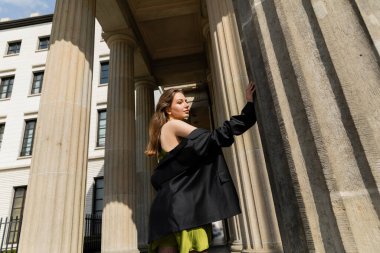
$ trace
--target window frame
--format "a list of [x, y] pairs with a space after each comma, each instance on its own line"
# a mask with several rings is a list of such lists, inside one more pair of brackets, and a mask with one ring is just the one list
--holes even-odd
[[[39, 36], [38, 38], [37, 47], [37, 51], [45, 51], [50, 49], [50, 40], [51, 36], [50, 35], [47, 35], [43, 36]], [[46, 48], [40, 48], [41, 44], [41, 40], [44, 39], [48, 39], [47, 46]]]
[[[92, 211], [92, 215], [95, 216], [101, 216], [103, 211], [104, 201], [104, 176], [94, 177], [93, 188], [93, 194]], [[96, 194], [98, 189], [103, 189], [103, 198], [101, 199], [97, 199], [97, 198]], [[102, 201], [102, 207], [101, 211], [96, 209], [96, 202], [100, 200]], [[98, 187], [97, 189], [97, 181], [99, 180], [103, 180], [103, 186], [102, 188]]]
[[[105, 147], [106, 135], [106, 131], [107, 113], [107, 108], [97, 109], [97, 120], [96, 143], [96, 148], [103, 148]], [[101, 117], [100, 117], [102, 112], [105, 112], [105, 119], [102, 120], [105, 120], [105, 124], [103, 129], [105, 129], [104, 137], [101, 138], [104, 139], [104, 145], [99, 145], [100, 135], [100, 129], [101, 131], [100, 125]]]
[[[108, 85], [109, 81], [109, 60], [102, 60], [101, 62], [100, 60], [99, 76], [99, 85]], [[107, 63], [108, 68], [107, 71], [107, 82], [102, 82], [103, 79], [104, 81], [103, 75], [102, 77], [103, 72], [102, 68], [104, 63]]]
[[[27, 192], [27, 188], [26, 184], [21, 186], [17, 186], [13, 187], [14, 191], [13, 192], [12, 206], [11, 208], [9, 220], [10, 224], [9, 223], [8, 237], [7, 244], [13, 244], [18, 243], [20, 233], [19, 229], [21, 229], [21, 222], [25, 205], [26, 196]], [[16, 198], [20, 198], [15, 196], [18, 194], [16, 194], [18, 189], [23, 189], [24, 191], [22, 197], [21, 207], [19, 208], [15, 208]], [[18, 216], [14, 217], [13, 214], [15, 209], [20, 209], [20, 216]], [[17, 219], [19, 223], [12, 223]], [[16, 237], [11, 233], [17, 233]], [[11, 225], [15, 224], [15, 226]]]
[[[10, 99], [10, 98], [12, 94], [14, 84], [15, 76], [16, 75], [8, 75], [6, 76], [1, 76], [0, 79], [0, 100], [5, 99]], [[1, 95], [5, 93], [2, 93], [4, 79], [12, 79], [12, 82], [10, 86], [8, 81], [8, 83], [6, 93], [5, 91], [6, 96], [2, 98]]]
[[[31, 88], [30, 91], [30, 95], [37, 95], [41, 94], [42, 91], [43, 81], [44, 76], [45, 72], [44, 70], [35, 70], [37, 71], [33, 71], [32, 80]], [[42, 73], [42, 80], [41, 78], [40, 83], [39, 92], [37, 93], [33, 93], [34, 88], [35, 89], [34, 85], [36, 80], [35, 81], [36, 74], [40, 74], [38, 73]]]
[[1, 148], [4, 136], [5, 128], [6, 123], [4, 122], [0, 122], [0, 151], [1, 149]]
[[[36, 132], [37, 118], [32, 118], [28, 119], [25, 119], [24, 124], [24, 132], [22, 140], [20, 153], [20, 157], [27, 157], [32, 156], [33, 152], [34, 140], [35, 134]], [[24, 154], [24, 147], [25, 149], [27, 148], [23, 146], [26, 145], [27, 145], [25, 140], [29, 138], [26, 138], [26, 133], [27, 127], [29, 122], [34, 122], [32, 121], [36, 122], [34, 124], [33, 132], [31, 138], [32, 139], [31, 142], [30, 153], [26, 154], [25, 152]]]
[[[15, 40], [13, 41], [9, 41], [7, 42], [7, 46], [5, 54], [7, 56], [19, 55], [21, 50], [22, 40]], [[11, 46], [10, 44], [16, 44], [14, 43], [19, 43], [18, 50], [18, 52], [14, 53], [10, 53], [9, 50]]]

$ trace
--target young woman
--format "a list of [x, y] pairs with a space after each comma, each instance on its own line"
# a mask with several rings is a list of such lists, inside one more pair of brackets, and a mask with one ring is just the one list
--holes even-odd
[[236, 191], [222, 153], [221, 147], [226, 147], [232, 145], [235, 135], [240, 135], [252, 126], [256, 121], [253, 103], [254, 84], [250, 83], [246, 91], [246, 97], [247, 103], [240, 115], [233, 116], [220, 127], [212, 131], [197, 128], [185, 122], [189, 115], [190, 107], [182, 91], [177, 89], [171, 89], [164, 92], [160, 98], [150, 124], [149, 133], [149, 140], [146, 152], [147, 156], [158, 156], [159, 163], [152, 176], [151, 181], [157, 193], [150, 210], [149, 233], [149, 253], [173, 253], [206, 252], [212, 239], [211, 223], [220, 220], [234, 216], [241, 212]]

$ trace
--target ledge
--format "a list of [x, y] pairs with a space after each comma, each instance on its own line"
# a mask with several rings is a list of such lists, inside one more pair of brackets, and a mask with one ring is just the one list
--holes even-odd
[[5, 167], [0, 167], [0, 172], [4, 171], [13, 170], [28, 170], [30, 169], [30, 165], [19, 165], [21, 166]]
[[22, 19], [12, 20], [8, 21], [0, 22], [0, 30], [2, 30], [20, 27], [28, 26], [38, 24], [47, 23], [51, 23], [53, 19], [53, 14], [48, 14], [50, 15], [43, 15], [35, 17], [26, 18]]
[[35, 50], [35, 53], [44, 52], [46, 52], [50, 49], [39, 49]]
[[17, 53], [13, 54], [6, 54], [2, 57], [11, 57], [20, 55], [20, 53]]
[[31, 159], [32, 157], [32, 155], [28, 156], [20, 156], [16, 159], [18, 160], [20, 160]]
[[88, 162], [95, 160], [104, 160], [104, 155], [99, 155], [97, 156], [93, 156], [88, 158]]
[[41, 96], [41, 93], [36, 93], [38, 94], [30, 94], [26, 97], [37, 97]]

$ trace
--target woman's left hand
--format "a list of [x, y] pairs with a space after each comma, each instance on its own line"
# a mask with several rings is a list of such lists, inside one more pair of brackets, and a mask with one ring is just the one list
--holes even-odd
[[253, 94], [255, 90], [256, 86], [255, 88], [255, 83], [252, 81], [250, 81], [248, 86], [245, 91], [245, 94], [247, 102], [253, 102]]

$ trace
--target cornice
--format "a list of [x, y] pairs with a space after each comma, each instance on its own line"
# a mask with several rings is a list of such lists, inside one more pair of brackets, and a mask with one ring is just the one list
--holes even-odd
[[53, 19], [53, 14], [47, 14], [49, 15], [45, 15], [39, 16], [26, 18], [22, 19], [12, 20], [8, 21], [0, 22], [0, 30], [4, 30], [9, 29], [22, 27], [34, 25], [39, 24], [47, 23], [51, 23]]

